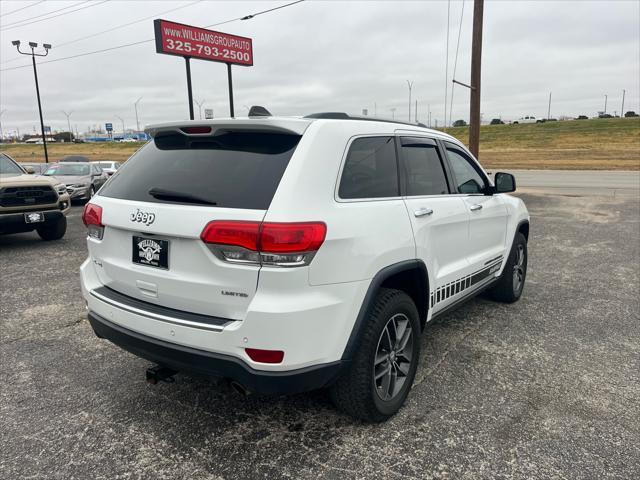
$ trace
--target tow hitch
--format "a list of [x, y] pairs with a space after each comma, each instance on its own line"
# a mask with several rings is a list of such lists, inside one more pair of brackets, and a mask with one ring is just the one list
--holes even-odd
[[158, 365], [155, 366], [151, 367], [146, 370], [146, 379], [147, 383], [154, 385], [161, 381], [167, 383], [174, 383], [175, 381], [174, 375], [179, 372], [169, 368]]

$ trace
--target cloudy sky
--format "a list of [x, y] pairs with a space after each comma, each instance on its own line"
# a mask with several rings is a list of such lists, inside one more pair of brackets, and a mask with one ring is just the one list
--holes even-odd
[[[428, 107], [440, 125], [444, 119], [445, 85], [450, 85], [455, 63], [457, 80], [469, 82], [473, 0], [450, 1], [449, 76], [445, 77], [448, 1], [315, 1], [307, 1], [244, 21], [235, 21], [213, 28], [254, 39], [254, 67], [234, 67], [236, 114], [246, 114], [246, 106], [263, 105], [277, 115], [300, 115], [320, 111], [343, 111], [360, 114], [363, 108], [384, 117], [408, 118], [408, 80], [413, 81], [413, 100], [418, 99], [418, 119], [426, 123]], [[111, 122], [120, 130], [119, 115], [129, 128], [135, 126], [134, 101], [140, 97], [139, 110], [141, 124], [188, 118], [184, 61], [178, 57], [156, 54], [153, 41], [91, 55], [68, 57], [153, 38], [153, 18], [162, 18], [203, 27], [286, 4], [288, 0], [274, 1], [32, 1], [0, 0], [0, 97], [2, 126], [6, 135], [17, 128], [26, 133], [38, 123], [34, 81], [29, 57], [19, 57], [11, 40], [52, 43], [53, 48], [38, 68], [45, 123], [56, 129], [66, 128], [64, 111], [72, 111], [72, 128]], [[546, 116], [549, 94], [552, 90], [551, 116], [586, 114], [591, 116], [604, 109], [604, 95], [608, 95], [608, 112], [621, 111], [622, 89], [626, 89], [625, 110], [640, 111], [640, 4], [637, 0], [565, 1], [485, 1], [482, 86], [483, 120], [500, 116], [507, 120], [525, 115]], [[194, 97], [214, 109], [215, 117], [228, 115], [226, 67], [218, 62], [192, 61]], [[468, 118], [469, 91], [455, 87], [452, 118]], [[459, 54], [454, 62], [462, 12]], [[116, 27], [143, 19], [138, 23], [112, 30]]]

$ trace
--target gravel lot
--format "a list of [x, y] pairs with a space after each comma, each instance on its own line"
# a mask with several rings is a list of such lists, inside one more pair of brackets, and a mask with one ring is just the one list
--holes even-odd
[[165, 478], [170, 479], [295, 478], [331, 479], [354, 478], [556, 478], [577, 479], [640, 478], [640, 305], [638, 301], [640, 260], [640, 210], [637, 198], [522, 195], [532, 212], [528, 282], [521, 302], [508, 306], [477, 299], [428, 327], [423, 337], [421, 367], [406, 406], [389, 422], [371, 427], [336, 413], [324, 391], [284, 398], [243, 398], [224, 386], [179, 374], [175, 384], [147, 385], [143, 379], [147, 363], [94, 336], [88, 324], [78, 282], [78, 267], [86, 255], [79, 207], [74, 208], [65, 240], [44, 244], [35, 233], [0, 237], [0, 477], [8, 479], [31, 478]]

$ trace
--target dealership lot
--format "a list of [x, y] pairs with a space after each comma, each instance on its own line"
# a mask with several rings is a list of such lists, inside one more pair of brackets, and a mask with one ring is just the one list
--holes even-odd
[[0, 237], [0, 358], [3, 367], [0, 371], [0, 477], [7, 478], [517, 478], [638, 478], [640, 472], [640, 307], [638, 302], [640, 249], [640, 207], [637, 196], [522, 195], [532, 213], [528, 280], [521, 302], [506, 306], [478, 298], [428, 327], [423, 337], [421, 367], [406, 406], [389, 422], [371, 427], [338, 414], [323, 391], [283, 398], [243, 398], [225, 386], [179, 374], [175, 384], [147, 385], [144, 381], [145, 362], [94, 336], [87, 322], [76, 271], [86, 255], [80, 206], [73, 208], [64, 240], [45, 244], [34, 233]]

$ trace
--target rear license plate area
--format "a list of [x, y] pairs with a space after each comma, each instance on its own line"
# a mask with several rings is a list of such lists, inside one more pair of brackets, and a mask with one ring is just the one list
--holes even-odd
[[169, 241], [154, 238], [138, 236], [132, 236], [132, 263], [163, 269], [168, 269], [168, 259]]

